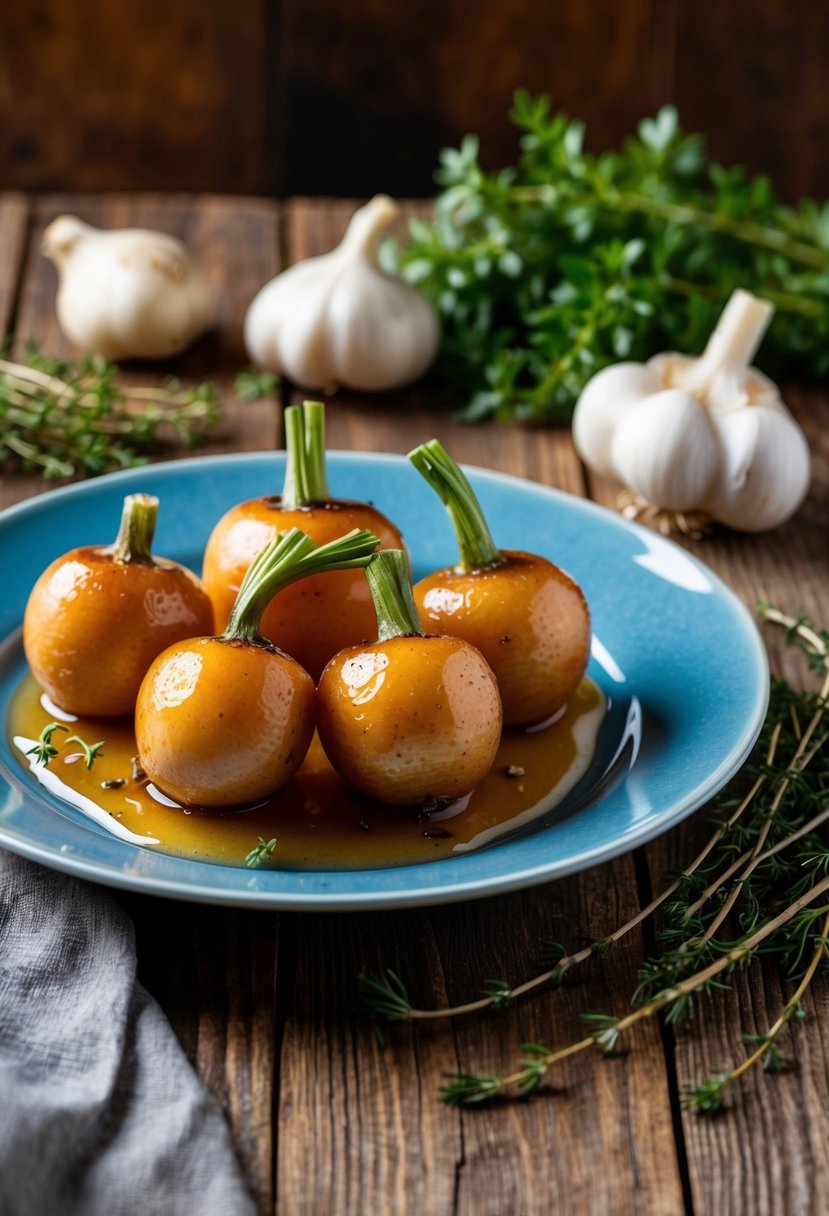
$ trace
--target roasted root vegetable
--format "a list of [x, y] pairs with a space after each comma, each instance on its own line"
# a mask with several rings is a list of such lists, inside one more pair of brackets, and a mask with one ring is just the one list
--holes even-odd
[[333, 766], [348, 783], [369, 796], [392, 805], [417, 805], [429, 799], [455, 799], [469, 793], [489, 771], [497, 750], [502, 726], [501, 704], [495, 677], [480, 652], [458, 637], [425, 635], [412, 597], [406, 556], [400, 550], [378, 553], [365, 571], [377, 612], [379, 641], [343, 649], [325, 668], [319, 686], [319, 737]]
[[24, 615], [24, 648], [29, 665], [38, 682], [56, 705], [74, 714], [113, 717], [132, 713], [143, 676], [157, 655], [177, 640], [214, 629], [212, 605], [196, 575], [178, 563], [151, 555], [159, 499], [142, 493], [125, 497], [120, 529], [113, 545], [75, 548], [53, 562], [38, 579], [30, 595]]
[[301, 665], [261, 636], [261, 618], [272, 597], [294, 581], [321, 571], [359, 568], [368, 561], [378, 541], [372, 532], [356, 530], [321, 548], [297, 528], [284, 535], [273, 539], [251, 565], [243, 581], [226, 629], [220, 637], [194, 637], [170, 647], [152, 664], [138, 694], [135, 724], [139, 761], [147, 776], [165, 795], [186, 806], [217, 807], [248, 804], [266, 798], [291, 777], [302, 763], [313, 735], [316, 706], [315, 683]]
[[[320, 402], [306, 402], [303, 407], [289, 407], [285, 412], [287, 462], [283, 494], [246, 501], [231, 509], [214, 528], [205, 551], [203, 578], [215, 610], [217, 629], [225, 625], [246, 570], [254, 558], [276, 534], [297, 526], [319, 543], [327, 543], [354, 528], [370, 529], [379, 537], [381, 548], [400, 548], [403, 543], [399, 530], [384, 515], [366, 503], [341, 500], [330, 497], [325, 464], [325, 408]], [[360, 570], [348, 570], [333, 574], [328, 573], [302, 580], [275, 599], [263, 614], [262, 633], [298, 661], [317, 680], [328, 660], [343, 647], [376, 636], [376, 622], [369, 589]]]
[[482, 509], [466, 477], [435, 438], [411, 452], [408, 457], [442, 499], [454, 524], [460, 551], [460, 563], [431, 574], [417, 583], [413, 595], [426, 627], [463, 638], [478, 648], [496, 675], [503, 705], [505, 726], [535, 725], [554, 715], [567, 702], [582, 678], [589, 656], [590, 626], [588, 607], [580, 587], [569, 575], [544, 557], [520, 551], [499, 550], [493, 542]]

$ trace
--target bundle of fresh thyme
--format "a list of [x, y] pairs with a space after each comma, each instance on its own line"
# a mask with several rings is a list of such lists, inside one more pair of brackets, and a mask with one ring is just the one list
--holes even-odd
[[449, 1103], [476, 1104], [506, 1092], [529, 1095], [561, 1060], [594, 1047], [611, 1054], [633, 1024], [657, 1014], [674, 1024], [689, 1018], [697, 996], [726, 987], [729, 976], [761, 955], [774, 956], [792, 985], [791, 995], [763, 1036], [749, 1040], [750, 1054], [730, 1071], [718, 1072], [686, 1091], [685, 1102], [703, 1113], [719, 1109], [729, 1088], [757, 1062], [771, 1072], [786, 1066], [776, 1041], [786, 1024], [802, 1015], [802, 999], [829, 950], [829, 633], [816, 630], [805, 617], [788, 618], [769, 605], [759, 605], [760, 616], [785, 628], [789, 642], [803, 649], [811, 667], [823, 677], [819, 691], [798, 692], [780, 679], [773, 680], [768, 717], [751, 759], [716, 800], [710, 838], [698, 854], [648, 906], [602, 941], [570, 954], [555, 944], [554, 957], [540, 974], [513, 988], [504, 980], [488, 980], [482, 996], [456, 1008], [414, 1009], [403, 982], [393, 973], [361, 977], [365, 1004], [375, 1015], [393, 1021], [443, 1018], [508, 1007], [518, 998], [541, 987], [558, 987], [570, 971], [659, 913], [658, 954], [644, 961], [630, 1011], [623, 1013], [585, 1012], [583, 1038], [561, 1047], [525, 1043], [516, 1070], [500, 1075], [468, 1073], [448, 1076], [440, 1094]]
[[490, 174], [480, 167], [478, 138], [467, 135], [459, 150], [444, 149], [436, 179], [442, 187], [433, 222], [412, 222], [412, 243], [398, 256], [403, 272], [437, 305], [444, 323], [443, 370], [469, 403], [462, 415], [470, 421], [488, 416], [567, 419], [586, 380], [604, 365], [622, 359], [644, 359], [664, 349], [698, 352], [732, 290], [741, 286], [774, 302], [777, 312], [760, 360], [779, 378], [792, 370], [800, 381], [821, 376], [829, 366], [829, 206], [806, 201], [794, 209], [779, 204], [768, 180], [707, 162], [701, 136], [683, 134], [670, 106], [641, 125], [622, 150], [594, 157], [583, 150], [584, 126], [550, 110], [549, 98], [517, 93], [511, 118], [522, 134], [518, 164]]
[[117, 367], [99, 356], [87, 356], [72, 362], [46, 357], [30, 349], [21, 364], [0, 356], [0, 471], [14, 468], [40, 472], [45, 478], [63, 478], [79, 475], [95, 475], [144, 463], [147, 456], [159, 450], [167, 436], [192, 447], [220, 417], [212, 385], [206, 384], [184, 390], [176, 379], [168, 379], [161, 388], [120, 387], [116, 382]]

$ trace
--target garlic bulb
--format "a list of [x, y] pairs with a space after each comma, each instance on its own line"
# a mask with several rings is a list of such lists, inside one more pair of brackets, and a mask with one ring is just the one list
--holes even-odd
[[810, 454], [805, 436], [781, 400], [777, 386], [749, 364], [771, 318], [773, 306], [740, 289], [732, 295], [701, 357], [692, 358], [673, 353], [659, 354], [644, 364], [628, 363], [607, 367], [590, 380], [579, 398], [573, 420], [573, 437], [577, 450], [588, 465], [605, 476], [615, 476], [650, 505], [669, 512], [699, 512], [741, 531], [761, 531], [775, 526], [794, 514], [806, 495], [810, 480]]
[[382, 270], [377, 263], [377, 251], [381, 237], [397, 214], [397, 205], [388, 196], [378, 195], [354, 214], [342, 243], [332, 252], [300, 262], [266, 284], [255, 297], [246, 316], [244, 331], [247, 353], [259, 365], [309, 389], [332, 390], [338, 386], [379, 391], [403, 386], [423, 374], [435, 358], [439, 342], [439, 325], [436, 313], [423, 297], [401, 279]]
[[56, 303], [58, 319], [64, 334], [83, 350], [113, 359], [138, 358], [163, 358], [178, 353], [209, 325], [212, 312], [211, 288], [200, 264], [179, 240], [167, 234], [141, 229], [99, 230], [72, 216], [60, 216], [46, 228], [42, 250], [56, 265], [60, 279]]

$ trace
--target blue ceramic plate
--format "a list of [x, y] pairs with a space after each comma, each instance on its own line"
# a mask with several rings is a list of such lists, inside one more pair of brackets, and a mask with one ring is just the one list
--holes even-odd
[[[482, 470], [469, 470], [499, 545], [542, 553], [564, 567], [583, 587], [592, 611], [595, 639], [589, 673], [607, 696], [608, 706], [592, 768], [560, 807], [519, 834], [472, 853], [424, 864], [365, 871], [256, 871], [178, 858], [117, 839], [32, 781], [11, 753], [4, 729], [0, 746], [0, 844], [50, 866], [111, 885], [200, 901], [272, 908], [349, 909], [438, 904], [534, 885], [591, 866], [639, 845], [669, 828], [710, 799], [742, 764], [758, 735], [766, 710], [769, 680], [765, 650], [747, 610], [716, 576], [673, 544], [593, 504], [532, 483]], [[25, 670], [19, 631], [28, 592], [46, 564], [75, 544], [105, 543], [118, 519], [124, 494], [141, 490], [161, 497], [156, 551], [196, 567], [213, 524], [234, 503], [279, 488], [284, 468], [282, 455], [254, 454], [196, 459], [132, 470], [49, 493], [0, 514], [0, 638], [8, 638], [0, 654], [0, 716], [7, 721], [9, 700]], [[339, 497], [370, 499], [401, 526], [411, 550], [416, 577], [455, 560], [454, 537], [442, 506], [408, 462], [398, 456], [337, 453], [330, 455], [330, 481]]]

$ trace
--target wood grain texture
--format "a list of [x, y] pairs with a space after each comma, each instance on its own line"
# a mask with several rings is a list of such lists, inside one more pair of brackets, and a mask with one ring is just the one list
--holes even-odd
[[769, 174], [785, 198], [824, 197], [829, 191], [829, 171], [825, 152], [829, 130], [826, 103], [826, 71], [829, 58], [829, 8], [822, 4], [792, 4], [782, 0], [731, 0], [724, 4], [712, 4], [707, 0], [680, 0], [677, 6], [673, 98], [687, 127], [706, 133], [712, 155], [723, 163], [744, 163], [751, 171]]
[[0, 145], [0, 182], [25, 189], [182, 190], [262, 191], [272, 186], [274, 149], [266, 149], [267, 111], [265, 32], [273, 28], [266, 20], [266, 0], [182, 0], [172, 5], [160, 0], [123, 0], [116, 7], [102, 0], [67, 5], [58, 0], [10, 0], [0, 8], [0, 94], [4, 135]]
[[706, 133], [717, 158], [771, 174], [786, 198], [829, 191], [824, 81], [829, 54], [829, 15], [824, 5], [757, 0], [712, 4], [704, 0], [553, 0], [478, 0], [424, 0], [418, 6], [363, 0], [345, 6], [333, 0], [182, 0], [172, 7], [159, 0], [87, 0], [80, 6], [57, 0], [8, 0], [0, 10], [0, 181], [6, 187], [43, 190], [199, 190], [352, 195], [384, 190], [403, 195], [429, 195], [439, 150], [472, 130], [480, 134], [485, 165], [496, 167], [513, 162], [518, 140], [506, 117], [516, 87], [550, 94], [555, 105], [588, 122], [588, 146], [597, 150], [618, 146], [639, 121], [666, 102], [677, 102], [686, 127]]
[[277, 1116], [277, 1211], [306, 1216], [329, 1212], [338, 1214], [452, 1212], [456, 1166], [462, 1158], [460, 1115], [436, 1102], [434, 1090], [443, 1069], [458, 1066], [451, 1034], [420, 1034], [407, 1027], [387, 1035], [387, 1045], [381, 1049], [368, 1020], [355, 1013], [358, 975], [390, 966], [405, 977], [420, 1001], [444, 1000], [441, 962], [428, 913], [283, 917], [282, 950], [294, 980], [284, 1008]]
[[0, 248], [4, 252], [0, 264], [0, 332], [4, 335], [9, 331], [17, 301], [17, 292], [20, 279], [28, 229], [30, 206], [28, 198], [21, 194], [0, 195]]
[[[621, 1058], [605, 1059], [594, 1049], [562, 1063], [549, 1077], [549, 1085], [530, 1103], [512, 1103], [462, 1111], [464, 1159], [459, 1176], [456, 1211], [464, 1216], [571, 1212], [593, 1216], [609, 1213], [673, 1216], [684, 1210], [665, 1065], [657, 1024], [638, 1026]], [[439, 922], [448, 998], [453, 1002], [475, 997], [487, 979], [504, 977], [515, 983], [537, 972], [541, 941], [552, 938], [570, 949], [599, 939], [640, 909], [631, 856], [533, 891], [432, 914]], [[511, 1013], [487, 1015], [455, 1024], [454, 1036], [462, 1069], [477, 1072], [514, 1070], [524, 1042], [541, 1042], [558, 1048], [583, 1037], [580, 1014], [586, 1011], [623, 1014], [643, 947], [639, 934], [632, 934], [622, 945], [574, 972], [562, 990], [523, 999]], [[612, 1163], [611, 1169], [597, 1170], [596, 1162]]]
[[[368, 917], [284, 918], [283, 947], [298, 958], [293, 998], [286, 1010], [280, 1073], [278, 1199], [292, 1212], [474, 1213], [478, 1216], [525, 1215], [552, 1211], [658, 1213], [673, 1216], [683, 1205], [661, 1039], [656, 1024], [643, 1027], [624, 1066], [589, 1053], [563, 1067], [552, 1080], [552, 1090], [534, 1103], [452, 1112], [436, 1102], [443, 1071], [511, 1071], [526, 1040], [560, 1044], [580, 1035], [577, 1011], [611, 1005], [634, 985], [635, 961], [643, 946], [636, 938], [590, 967], [561, 993], [544, 993], [507, 1014], [390, 1029], [386, 1051], [379, 1051], [366, 1024], [350, 1015], [357, 974], [390, 967], [411, 982], [413, 998], [430, 1006], [472, 1000], [488, 979], [504, 977], [516, 983], [536, 973], [543, 939], [556, 938], [571, 948], [602, 937], [639, 907], [632, 858], [538, 890], [444, 909]], [[327, 408], [330, 445], [357, 450], [404, 451], [437, 433], [457, 458], [583, 492], [582, 474], [566, 432], [534, 433], [516, 426], [463, 427], [451, 421], [450, 402], [436, 403], [435, 390], [421, 387], [391, 395], [335, 394]], [[299, 200], [287, 209], [287, 260], [327, 251], [340, 238], [355, 203]], [[596, 1175], [592, 1162], [612, 1159], [613, 1174]]]
[[[5, 337], [13, 327], [24, 265], [31, 211], [31, 204], [27, 197], [17, 194], [0, 195], [0, 248], [3, 252], [0, 261], [0, 336]], [[42, 491], [43, 484], [40, 480], [4, 471], [0, 477], [0, 510]]]
[[208, 907], [126, 894], [121, 898], [135, 923], [140, 979], [160, 1003], [194, 1068], [223, 1110], [233, 1135], [235, 1147], [262, 1216], [273, 1211], [273, 1097], [276, 1065], [274, 1036], [279, 920], [278, 915]]
[[[779, 1045], [794, 1067], [787, 1073], [772, 1077], [755, 1068], [747, 1075], [729, 1102], [729, 1114], [712, 1120], [685, 1111], [683, 1127], [695, 1216], [741, 1216], [746, 1212], [806, 1214], [822, 1210], [829, 1179], [829, 1145], [825, 1136], [814, 1134], [829, 1100], [829, 1037], [826, 1032], [829, 982], [825, 974], [814, 982], [803, 1004], [808, 1018], [783, 1034]], [[790, 390], [785, 397], [807, 434], [813, 454], [813, 481], [807, 501], [791, 521], [770, 532], [750, 536], [721, 529], [707, 539], [678, 541], [715, 570], [751, 610], [761, 598], [794, 615], [801, 607], [819, 623], [826, 619], [829, 564], [825, 538], [829, 535], [829, 402], [818, 394]], [[764, 1034], [778, 1015], [792, 988], [782, 984], [777, 965], [762, 962], [735, 976], [733, 990], [699, 1002], [694, 1023], [676, 1032], [674, 1046], [679, 1087], [697, 1084], [717, 1070], [733, 1068], [746, 1057], [741, 1035]], [[704, 811], [646, 849], [654, 892], [664, 887], [664, 876], [681, 870], [709, 835]], [[798, 652], [786, 646], [781, 629], [767, 625], [762, 629], [773, 671], [784, 676], [796, 687], [815, 687]], [[615, 503], [616, 486], [590, 476], [591, 494], [609, 507]]]
[[624, 5], [605, 0], [593, 3], [482, 0], [473, 7], [464, 0], [426, 0], [416, 6], [390, 6], [382, 0], [357, 0], [345, 8], [331, 0], [285, 0], [283, 20], [286, 194], [321, 193], [360, 194], [379, 190], [401, 194], [429, 194], [439, 149], [472, 131], [481, 133], [484, 163], [494, 168], [513, 161], [518, 140], [506, 117], [517, 87], [551, 94], [554, 105], [588, 121], [591, 145], [601, 148], [617, 142], [664, 99], [665, 71], [673, 56], [669, 15], [674, 0], [629, 0]]
[[[630, 858], [536, 891], [428, 911], [360, 916], [283, 918], [280, 965], [293, 971], [294, 985], [285, 1016], [280, 1067], [277, 1210], [301, 1213], [336, 1212], [345, 1216], [374, 1212], [538, 1216], [546, 1212], [676, 1214], [683, 1209], [659, 1031], [655, 1024], [638, 1029], [625, 1060], [605, 1060], [592, 1051], [560, 1068], [537, 1101], [461, 1111], [447, 1108], [436, 1099], [444, 1072], [513, 1070], [524, 1041], [564, 1044], [580, 1034], [579, 1011], [610, 1008], [632, 985], [641, 944], [635, 938], [576, 977], [559, 993], [543, 993], [508, 1012], [457, 1021], [386, 1028], [387, 1045], [380, 1049], [366, 1020], [354, 1015], [357, 975], [390, 967], [404, 977], [413, 1000], [427, 1008], [477, 997], [487, 979], [504, 977], [516, 983], [537, 971], [542, 940], [549, 935], [574, 945], [602, 935], [639, 908]], [[613, 1171], [596, 1173], [596, 1160], [613, 1161]], [[297, 958], [295, 970], [284, 958]]]

